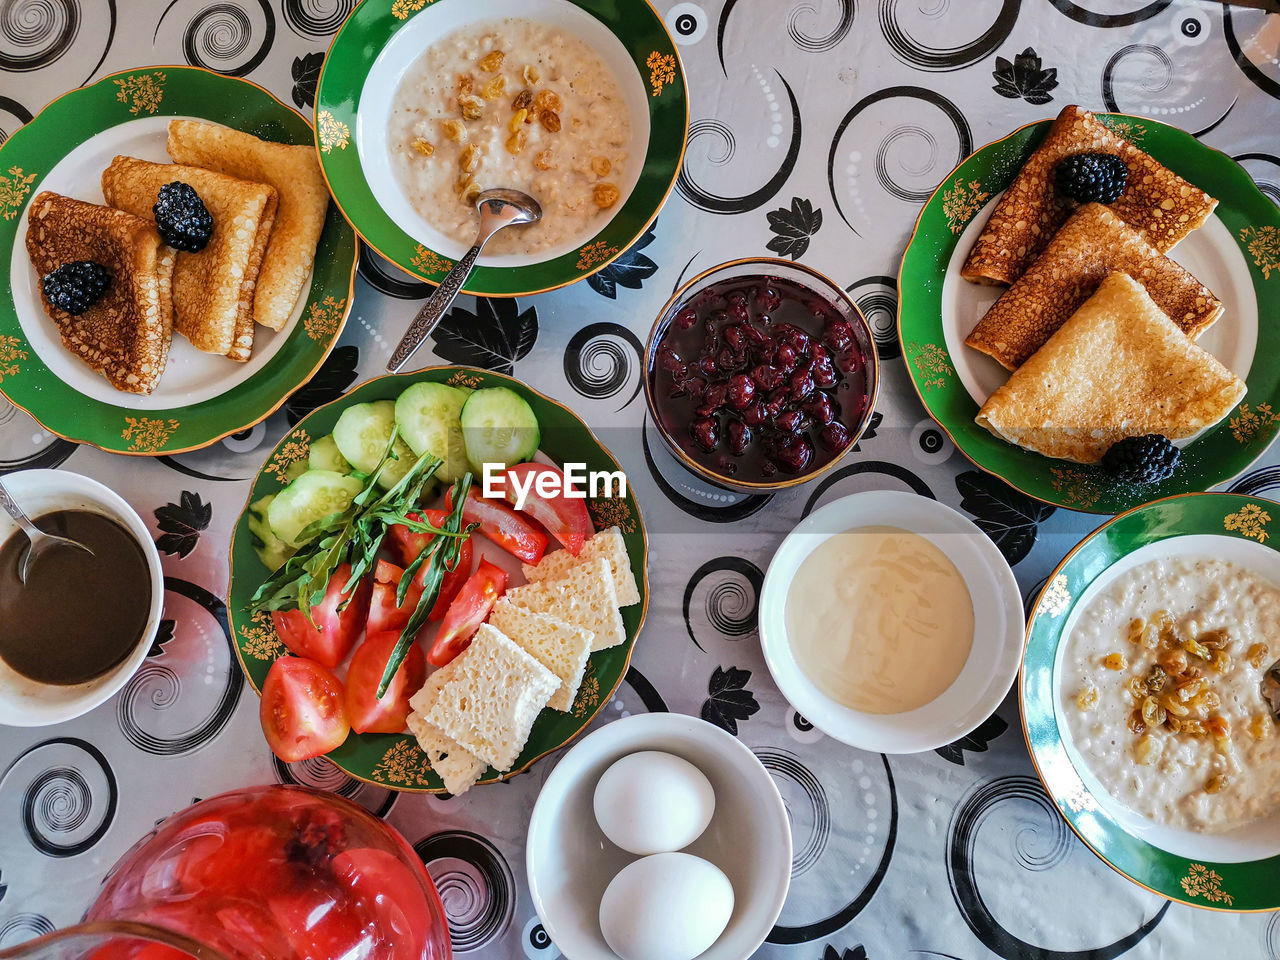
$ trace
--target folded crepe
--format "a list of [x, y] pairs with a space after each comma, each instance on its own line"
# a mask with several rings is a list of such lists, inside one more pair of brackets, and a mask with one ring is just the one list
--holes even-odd
[[319, 239], [323, 230], [329, 197], [327, 185], [312, 145], [288, 145], [262, 140], [252, 135], [215, 124], [192, 120], [170, 120], [167, 151], [177, 163], [199, 166], [245, 180], [269, 184], [276, 189], [279, 199], [276, 217], [260, 271], [254, 298], [255, 321], [274, 330], [281, 330], [287, 324], [309, 280]]
[[170, 345], [173, 312], [170, 285], [175, 252], [163, 243], [152, 222], [110, 207], [88, 203], [45, 191], [36, 196], [29, 209], [26, 249], [38, 278], [70, 262], [90, 260], [107, 268], [111, 280], [99, 300], [80, 315], [71, 315], [51, 304], [38, 283], [43, 307], [57, 328], [65, 347], [93, 369], [102, 373], [115, 389], [143, 395], [152, 393], [165, 368]]
[[1112, 444], [1127, 437], [1157, 433], [1173, 439], [1187, 438], [1221, 421], [1245, 395], [1247, 386], [1213, 356], [1190, 340], [1158, 307], [1142, 286], [1123, 272], [1110, 273], [1092, 297], [982, 405], [975, 421], [1006, 441], [1049, 457], [1095, 464]]
[[274, 188], [192, 166], [154, 163], [118, 155], [102, 175], [103, 195], [110, 205], [147, 219], [153, 219], [153, 209], [160, 187], [180, 180], [195, 189], [214, 221], [213, 233], [205, 248], [197, 252], [178, 251], [173, 276], [174, 328], [201, 351], [218, 354], [240, 362], [250, 360], [254, 336], [253, 301], [260, 268], [277, 210], [277, 194]]
[[1073, 214], [1027, 271], [993, 304], [964, 341], [968, 346], [990, 355], [1012, 371], [1033, 354], [1097, 289], [1102, 280], [1112, 271], [1125, 272], [1142, 284], [1161, 310], [1194, 340], [1218, 318], [1223, 305], [1204, 284], [1178, 264], [1163, 255], [1103, 204], [1086, 204]]
[[1117, 155], [1124, 161], [1129, 173], [1124, 191], [1109, 207], [1115, 214], [1147, 238], [1158, 251], [1167, 252], [1188, 233], [1202, 225], [1215, 208], [1217, 200], [1167, 168], [1078, 105], [1065, 107], [997, 204], [967, 258], [961, 272], [968, 280], [983, 283], [1011, 284], [1026, 270], [1077, 205], [1056, 190], [1054, 169], [1059, 161], [1072, 154], [1099, 152]]

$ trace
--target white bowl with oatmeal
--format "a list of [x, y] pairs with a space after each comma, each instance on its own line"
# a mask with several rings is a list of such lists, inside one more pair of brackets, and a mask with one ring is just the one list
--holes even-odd
[[503, 186], [523, 190], [538, 199], [545, 213], [541, 223], [502, 232], [487, 245], [480, 265], [513, 267], [540, 263], [582, 248], [605, 227], [633, 190], [643, 167], [650, 133], [645, 84], [623, 45], [604, 24], [580, 8], [560, 0], [437, 0], [430, 17], [413, 17], [384, 47], [369, 71], [360, 100], [355, 139], [365, 177], [376, 200], [394, 223], [426, 248], [456, 260], [471, 246], [479, 220], [472, 201], [479, 190]]
[[1252, 861], [1280, 853], [1280, 731], [1269, 716], [1260, 686], [1263, 673], [1280, 655], [1280, 553], [1257, 543], [1227, 536], [1195, 535], [1171, 538], [1141, 547], [1105, 569], [1082, 593], [1064, 627], [1054, 666], [1054, 696], [1059, 734], [1072, 763], [1087, 788], [1124, 831], [1174, 855], [1221, 863]]

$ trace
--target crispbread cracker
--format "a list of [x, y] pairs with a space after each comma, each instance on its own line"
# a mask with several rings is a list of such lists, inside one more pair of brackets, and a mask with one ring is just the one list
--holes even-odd
[[1072, 215], [1028, 270], [993, 304], [964, 341], [968, 346], [990, 355], [1008, 369], [1014, 370], [1044, 344], [1054, 332], [1097, 290], [1100, 283], [1112, 270], [1127, 273], [1142, 284], [1160, 309], [1194, 340], [1220, 316], [1223, 305], [1208, 288], [1177, 263], [1164, 256], [1108, 208], [1099, 204], [1086, 204]]
[[984, 403], [975, 421], [1003, 439], [1047, 456], [1087, 463], [1097, 462], [1111, 445], [1125, 437], [1156, 433], [1175, 439], [1188, 437], [1222, 420], [1246, 394], [1246, 385], [1209, 353], [1192, 342], [1160, 309], [1139, 283], [1119, 272], [1108, 275], [1093, 296]]
[[77, 317], [51, 306], [37, 281], [44, 310], [56, 325], [64, 345], [90, 367], [103, 373], [115, 389], [144, 395], [152, 393], [165, 368], [171, 338], [172, 304], [168, 289], [173, 266], [172, 251], [163, 244], [152, 223], [125, 212], [44, 191], [35, 197], [29, 208], [26, 246], [37, 279], [71, 261], [88, 260], [100, 263], [111, 272], [111, 282], [98, 302]]
[[626, 641], [626, 634], [617, 603], [613, 578], [608, 560], [602, 558], [580, 564], [564, 578], [531, 583], [508, 590], [505, 596], [512, 602], [538, 612], [550, 614], [593, 633], [592, 652], [616, 646]]
[[597, 533], [584, 544], [579, 556], [575, 557], [565, 549], [545, 555], [538, 565], [521, 564], [527, 582], [561, 579], [582, 563], [604, 558], [609, 561], [618, 605], [624, 607], [639, 603], [641, 598], [621, 531], [616, 525]]
[[493, 607], [488, 622], [508, 636], [560, 679], [560, 686], [546, 705], [565, 713], [571, 709], [584, 674], [592, 648], [593, 633], [548, 614], [535, 612], [520, 606], [503, 597]]
[[420, 695], [435, 690], [428, 704], [425, 696], [412, 698], [410, 707], [422, 713], [425, 721], [447, 735], [483, 762], [502, 772], [510, 769], [523, 748], [536, 718], [560, 684], [558, 678], [507, 636], [488, 624], [482, 624], [467, 648], [452, 661], [432, 674]]
[[178, 164], [158, 164], [118, 155], [102, 175], [103, 192], [108, 204], [145, 219], [153, 219], [153, 207], [162, 186], [179, 180], [196, 190], [214, 220], [214, 229], [208, 245], [199, 252], [178, 251], [173, 276], [174, 328], [200, 350], [243, 362], [251, 357], [254, 332], [252, 308], [255, 285], [278, 204], [275, 188], [195, 167]]
[[431, 725], [419, 713], [409, 713], [407, 720], [407, 725], [428, 758], [433, 769], [440, 775], [446, 790], [455, 797], [464, 793], [481, 777], [486, 765], [450, 738]]
[[193, 120], [174, 120], [169, 123], [168, 153], [178, 163], [200, 166], [246, 180], [269, 184], [277, 190], [279, 199], [275, 222], [262, 263], [254, 299], [254, 320], [273, 330], [283, 330], [305, 290], [326, 216], [329, 193], [312, 146], [272, 143], [224, 126]]
[[1010, 284], [1022, 275], [1075, 208], [1075, 202], [1059, 194], [1054, 184], [1056, 164], [1068, 155], [1093, 152], [1117, 154], [1125, 163], [1129, 172], [1125, 190], [1109, 209], [1148, 239], [1159, 252], [1168, 252], [1184, 236], [1202, 225], [1215, 208], [1217, 200], [1168, 169], [1079, 106], [1071, 105], [1064, 108], [997, 204], [967, 258], [961, 272], [968, 279], [979, 282]]

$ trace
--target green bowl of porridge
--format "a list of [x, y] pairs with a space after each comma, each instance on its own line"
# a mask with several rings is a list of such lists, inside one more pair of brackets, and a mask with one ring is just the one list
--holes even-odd
[[1084, 539], [1049, 577], [1031, 612], [1020, 682], [1024, 732], [1040, 779], [1072, 828], [1097, 855], [1127, 878], [1169, 899], [1194, 906], [1236, 912], [1280, 909], [1280, 729], [1263, 694], [1264, 679], [1280, 656], [1280, 556], [1272, 537], [1280, 528], [1280, 503], [1245, 496], [1208, 493], [1183, 495], [1153, 502], [1118, 516]]
[[367, 0], [344, 21], [326, 58], [316, 93], [316, 140], [321, 164], [337, 204], [364, 241], [410, 274], [438, 283], [472, 244], [480, 220], [473, 204], [478, 191], [500, 187], [521, 189], [538, 199], [545, 213], [539, 224], [505, 230], [488, 243], [464, 292], [492, 296], [526, 295], [570, 284], [601, 269], [627, 249], [656, 217], [678, 174], [688, 134], [688, 100], [683, 67], [663, 20], [644, 0]]

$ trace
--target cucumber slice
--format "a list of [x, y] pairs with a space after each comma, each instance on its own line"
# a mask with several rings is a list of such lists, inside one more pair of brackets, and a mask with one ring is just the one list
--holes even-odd
[[[376, 468], [395, 426], [395, 403], [389, 399], [352, 405], [342, 413], [334, 427], [332, 435], [339, 452], [355, 469], [367, 475]], [[378, 486], [385, 490], [397, 483], [418, 460], [402, 437], [397, 439], [393, 449], [397, 459], [388, 463], [379, 477]]]
[[467, 457], [478, 478], [482, 476], [485, 463], [500, 464], [504, 467], [531, 459], [537, 451], [540, 440], [540, 432], [537, 420], [529, 404], [515, 392], [505, 387], [480, 388], [468, 398], [463, 408], [460, 419]]
[[286, 482], [292, 481], [306, 472], [310, 467], [309, 462], [299, 460], [292, 463], [286, 468], [285, 475]]
[[266, 567], [273, 572], [278, 569], [296, 552], [296, 548], [278, 538], [271, 530], [267, 518], [269, 508], [276, 495], [268, 495], [249, 505], [247, 525], [254, 539], [253, 550]]
[[332, 471], [320, 470], [309, 470], [290, 483], [268, 504], [266, 515], [271, 534], [293, 547], [301, 546], [298, 536], [307, 525], [345, 509], [364, 485], [358, 480]]
[[443, 464], [437, 469], [436, 476], [445, 481], [454, 481], [467, 470], [466, 452], [459, 417], [469, 394], [446, 384], [422, 381], [406, 388], [395, 402], [395, 418], [403, 437], [416, 455], [421, 456], [428, 453], [441, 459]]
[[352, 466], [339, 451], [331, 433], [319, 438], [311, 444], [308, 461], [310, 468], [331, 471], [344, 474], [351, 472]]

